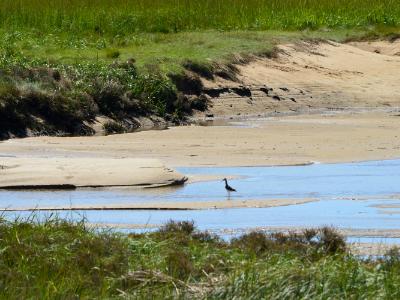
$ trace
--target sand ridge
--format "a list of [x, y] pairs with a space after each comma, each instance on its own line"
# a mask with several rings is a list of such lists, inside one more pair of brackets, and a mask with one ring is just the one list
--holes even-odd
[[173, 170], [166, 167], [158, 159], [144, 159], [126, 158], [122, 159], [108, 158], [42, 158], [38, 157], [20, 158], [4, 157], [0, 159], [0, 188], [6, 188], [10, 189], [15, 188], [57, 188], [61, 189], [83, 187], [122, 186], [142, 186], [146, 187], [172, 185], [182, 183], [187, 180], [184, 176]]
[[141, 203], [123, 204], [119, 205], [115, 204], [109, 205], [81, 205], [59, 206], [46, 206], [24, 207], [9, 207], [0, 209], [0, 211], [55, 211], [70, 210], [68, 211], [77, 210], [193, 210], [216, 209], [248, 208], [260, 208], [284, 206], [297, 205], [318, 201], [317, 199], [268, 199], [266, 200], [235, 200], [213, 201], [199, 201], [181, 202]]

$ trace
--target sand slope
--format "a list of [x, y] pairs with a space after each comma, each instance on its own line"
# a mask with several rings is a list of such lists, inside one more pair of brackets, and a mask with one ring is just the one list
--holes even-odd
[[398, 39], [391, 42], [383, 41], [358, 42], [353, 42], [349, 44], [353, 46], [354, 46], [363, 50], [373, 52], [377, 54], [380, 54], [392, 56], [400, 56], [400, 39]]
[[[218, 97], [212, 98], [212, 106], [208, 114], [212, 114], [216, 117], [236, 115], [256, 115], [271, 112], [305, 112], [317, 109], [328, 109], [332, 110], [354, 108], [396, 107], [400, 105], [400, 56], [391, 56], [400, 51], [400, 42], [377, 42], [373, 44], [367, 43], [341, 44], [330, 42], [313, 43], [304, 42], [292, 45], [284, 45], [279, 47], [279, 53], [277, 59], [256, 58], [248, 64], [237, 66], [240, 72], [239, 81], [235, 83], [220, 79], [214, 82], [204, 81], [205, 85], [209, 88], [237, 87], [241, 85], [250, 89], [251, 96], [241, 97], [233, 91], [223, 93]], [[378, 54], [371, 50], [376, 48], [380, 49]]]
[[172, 170], [165, 167], [160, 161], [152, 159], [138, 159], [84, 158], [0, 158], [0, 188], [36, 188], [34, 187], [57, 188], [92, 187], [103, 186], [154, 186], [175, 184], [184, 182], [184, 176]]

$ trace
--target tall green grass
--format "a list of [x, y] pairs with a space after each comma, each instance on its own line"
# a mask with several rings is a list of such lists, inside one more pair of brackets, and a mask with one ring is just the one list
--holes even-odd
[[167, 32], [188, 31], [208, 29], [227, 30], [257, 30], [276, 29], [281, 30], [314, 29], [322, 27], [353, 27], [373, 25], [381, 25], [396, 26], [400, 25], [400, 5], [398, 0], [200, 0], [89, 0], [1, 0], [0, 5], [0, 26], [5, 29], [14, 28], [36, 28], [43, 32], [66, 31], [79, 32], [86, 31], [102, 34], [106, 33], [123, 35], [138, 32]]
[[0, 299], [400, 299], [400, 252], [396, 249], [379, 259], [363, 260], [346, 252], [342, 237], [331, 229], [309, 230], [301, 234], [265, 234], [260, 232], [250, 233], [234, 239], [230, 244], [207, 232], [200, 232], [189, 222], [170, 222], [154, 233], [126, 235], [90, 228], [83, 222], [74, 223], [54, 217], [39, 221], [33, 216], [26, 220], [7, 221], [0, 217]]

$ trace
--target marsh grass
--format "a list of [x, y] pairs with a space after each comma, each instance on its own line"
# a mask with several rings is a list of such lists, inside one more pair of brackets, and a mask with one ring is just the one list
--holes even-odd
[[[12, 221], [0, 219], [0, 297], [12, 299], [38, 298], [42, 299], [109, 298], [161, 299], [170, 298], [208, 299], [315, 298], [333, 298], [394, 299], [399, 297], [400, 277], [400, 257], [398, 248], [378, 259], [360, 259], [348, 253], [342, 246], [343, 239], [333, 228], [323, 228], [302, 233], [276, 234], [252, 233], [239, 237], [231, 242], [225, 242], [210, 233], [199, 231], [192, 222], [169, 222], [156, 232], [144, 234], [121, 234], [89, 227], [84, 221], [78, 222], [66, 221], [55, 216], [40, 220], [33, 216], [27, 219], [19, 219]], [[326, 245], [339, 242], [340, 246], [327, 251]]]
[[152, 1], [140, 0], [93, 1], [73, 0], [68, 1], [56, 0], [3, 0], [0, 5], [0, 26], [4, 28], [37, 28], [38, 32], [49, 32], [66, 31], [79, 32], [86, 31], [100, 36], [105, 34], [122, 35], [140, 32], [159, 32], [166, 33], [209, 29], [224, 30], [291, 30], [316, 29], [322, 27], [351, 27], [377, 25], [384, 25], [397, 26], [400, 20], [400, 8], [396, 0], [273, 0], [205, 0], [201, 1], [189, 0], [156, 0]]

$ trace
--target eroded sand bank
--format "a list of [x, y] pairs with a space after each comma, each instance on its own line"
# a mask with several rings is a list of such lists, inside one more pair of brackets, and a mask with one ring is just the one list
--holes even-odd
[[[328, 42], [317, 43], [307, 42], [279, 46], [277, 59], [255, 58], [250, 63], [237, 66], [240, 72], [237, 83], [218, 78], [214, 81], [204, 81], [207, 87], [213, 89], [212, 100], [212, 106], [207, 113], [216, 116], [256, 115], [274, 112], [280, 113], [289, 112], [305, 113], [317, 110], [345, 110], [357, 108], [372, 109], [386, 107], [400, 107], [400, 78], [398, 74], [400, 66], [400, 56], [395, 55], [400, 52], [400, 39], [396, 42], [354, 43], [353, 45]], [[241, 97], [233, 89], [242, 87], [241, 94], [246, 95]], [[372, 49], [376, 50], [380, 53], [375, 53]], [[222, 92], [216, 95], [218, 90]]]

